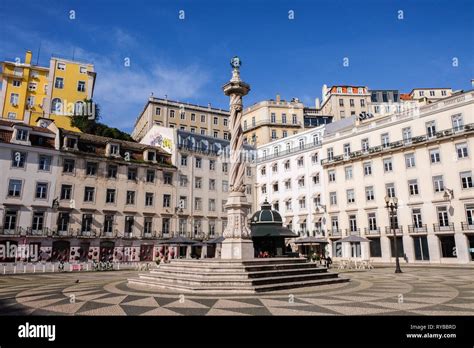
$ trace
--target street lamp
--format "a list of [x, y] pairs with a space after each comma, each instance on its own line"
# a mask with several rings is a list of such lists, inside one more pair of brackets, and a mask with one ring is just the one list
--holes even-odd
[[385, 196], [386, 207], [389, 212], [390, 216], [390, 227], [393, 231], [394, 239], [394, 248], [396, 260], [396, 266], [395, 273], [402, 273], [400, 266], [398, 252], [397, 240], [396, 233], [396, 228], [394, 224], [394, 216], [396, 216], [398, 207], [398, 201], [397, 197], [392, 197], [392, 198], [387, 195], [388, 196]]

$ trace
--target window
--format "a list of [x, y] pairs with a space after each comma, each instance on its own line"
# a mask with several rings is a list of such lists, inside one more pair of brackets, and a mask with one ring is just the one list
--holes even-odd
[[412, 216], [413, 226], [416, 228], [421, 228], [423, 224], [422, 222], [421, 209], [417, 208], [416, 209], [412, 209]]
[[198, 197], [196, 197], [194, 203], [194, 209], [197, 210], [202, 210], [202, 199]]
[[381, 135], [381, 143], [383, 148], [385, 148], [389, 146], [390, 142], [389, 135], [388, 133], [385, 133]]
[[286, 211], [292, 211], [292, 201], [293, 200], [289, 199], [285, 202], [285, 207]]
[[418, 184], [416, 179], [413, 179], [408, 181], [409, 189], [409, 194], [412, 195], [418, 195], [419, 193]]
[[135, 203], [135, 191], [127, 191], [126, 196], [126, 204], [129, 205], [134, 205]]
[[305, 209], [306, 207], [306, 197], [303, 197], [299, 199], [299, 208], [301, 209]]
[[343, 152], [345, 156], [349, 156], [351, 152], [351, 148], [349, 143], [345, 143], [347, 144], [344, 144], [343, 148]]
[[145, 197], [145, 206], [153, 206], [154, 196], [154, 194], [150, 192], [146, 192]]
[[304, 145], [305, 145], [304, 139], [299, 139], [299, 148], [300, 150], [304, 149]]
[[271, 123], [276, 123], [276, 117], [275, 113], [271, 113]]
[[374, 199], [374, 191], [373, 186], [369, 186], [365, 188], [366, 198], [367, 201], [373, 201]]
[[279, 202], [278, 200], [274, 202], [273, 205], [273, 210], [275, 210], [279, 211]]
[[200, 177], [195, 177], [195, 188], [200, 189], [202, 188], [202, 178]]
[[446, 96], [447, 94], [446, 90], [442, 90], [441, 93], [442, 96]]
[[4, 224], [4, 226], [3, 226], [5, 230], [14, 230], [16, 229], [17, 215], [17, 210], [7, 209], [5, 213]]
[[181, 166], [187, 166], [187, 158], [189, 158], [185, 155], [181, 155]]
[[367, 152], [369, 149], [369, 141], [366, 137], [365, 139], [362, 139], [361, 144], [362, 151]]
[[349, 224], [350, 232], [356, 232], [357, 230], [357, 226], [356, 215], [349, 215]]
[[106, 203], [112, 204], [110, 203], [115, 203], [116, 191], [115, 189], [107, 189], [106, 192]]
[[16, 136], [16, 140], [21, 141], [27, 141], [28, 139], [28, 131], [23, 129], [17, 129]]
[[285, 113], [283, 113], [282, 116], [282, 124], [286, 124], [287, 122], [287, 117]]
[[437, 148], [429, 150], [430, 158], [430, 160], [432, 164], [439, 163], [440, 161], [440, 152], [439, 148]]
[[372, 169], [371, 162], [367, 162], [365, 163], [364, 164], [364, 175], [367, 176], [372, 175]]
[[383, 159], [384, 172], [389, 172], [393, 171], [393, 169], [392, 158], [385, 158], [387, 159]]
[[63, 172], [66, 173], [72, 173], [74, 172], [75, 164], [75, 160], [73, 159], [64, 159], [63, 164]]
[[147, 151], [147, 160], [150, 161], [156, 161], [156, 152], [152, 151], [148, 150], [150, 151]]
[[330, 205], [337, 205], [337, 193], [335, 192], [330, 192]]
[[264, 184], [261, 186], [261, 190], [262, 194], [266, 194], [267, 192], [267, 186], [268, 185]]
[[57, 225], [58, 231], [59, 231], [63, 232], [68, 230], [70, 215], [68, 212], [60, 212], [58, 216]]
[[430, 121], [425, 123], [427, 134], [428, 137], [434, 137], [436, 133], [436, 126], [435, 121]]
[[344, 110], [341, 110], [340, 113], [340, 117], [341, 119], [345, 118], [345, 114]]
[[214, 179], [209, 179], [209, 190], [215, 190], [216, 188], [216, 180]]
[[64, 87], [64, 79], [60, 77], [56, 77], [55, 82], [55, 88], [59, 89], [63, 89]]
[[340, 107], [344, 107], [344, 101], [341, 97], [341, 99], [339, 99], [339, 105]]
[[44, 155], [40, 155], [39, 157], [39, 161], [38, 170], [43, 171], [50, 171], [51, 166], [51, 162], [52, 158], [51, 156]]
[[14, 179], [10, 179], [9, 182], [8, 196], [13, 197], [19, 197], [21, 196], [22, 186], [22, 181], [20, 180]]
[[15, 120], [16, 118], [16, 113], [14, 112], [8, 112], [8, 119], [11, 120]]
[[290, 190], [291, 188], [291, 179], [289, 179], [284, 182], [285, 186], [286, 191], [287, 190]]
[[60, 198], [62, 200], [70, 200], [72, 197], [72, 185], [63, 184], [61, 187]]
[[119, 156], [120, 154], [119, 150], [119, 146], [115, 144], [111, 144], [110, 147], [110, 154], [115, 156]]
[[218, 125], [218, 117], [214, 117], [213, 119], [213, 123], [214, 125]]
[[113, 231], [114, 219], [114, 215], [112, 215], [108, 214], [110, 215], [105, 215], [104, 220], [104, 232], [107, 233], [112, 233]]
[[13, 106], [18, 105], [19, 101], [19, 94], [15, 93], [11, 93], [10, 100], [10, 104], [15, 105]]
[[197, 168], [202, 168], [202, 158], [198, 157], [196, 157], [195, 166]]
[[93, 162], [87, 162], [86, 165], [86, 175], [91, 176], [95, 176], [97, 173], [97, 163]]
[[271, 130], [271, 137], [272, 139], [276, 139], [277, 138], [276, 131], [277, 130]]
[[180, 114], [180, 119], [182, 120], [186, 120], [186, 113], [183, 111], [181, 111]]
[[463, 119], [462, 114], [457, 114], [452, 116], [452, 126], [454, 131], [459, 131], [463, 129]]
[[412, 137], [411, 128], [409, 127], [402, 129], [403, 140], [405, 144], [410, 143], [411, 143], [412, 139]]
[[163, 207], [168, 208], [171, 206], [171, 195], [167, 194], [164, 194], [163, 197]]
[[318, 153], [314, 153], [313, 155], [312, 153], [311, 160], [312, 164], [317, 164], [319, 162], [319, 158]]
[[374, 213], [369, 213], [368, 216], [368, 227], [369, 231], [377, 231], [377, 227], [376, 214]]
[[175, 116], [175, 110], [170, 110], [170, 118], [174, 118]]
[[137, 177], [137, 169], [135, 168], [128, 168], [127, 176], [128, 180], [132, 181], [136, 181]]
[[333, 148], [331, 147], [332, 148], [328, 148], [327, 151], [327, 156], [328, 160], [333, 160], [334, 156]]
[[304, 165], [304, 158], [302, 157], [300, 157], [297, 159], [297, 163], [298, 167], [303, 167]]
[[439, 206], [441, 207], [437, 207], [437, 211], [438, 221], [440, 227], [445, 227], [449, 226], [449, 221], [448, 210], [446, 206]]
[[57, 65], [57, 70], [65, 71], [66, 67], [66, 64], [61, 62], [58, 62]]
[[216, 211], [216, 208], [215, 199], [209, 199], [208, 203], [209, 207], [209, 211], [214, 212]]
[[361, 107], [365, 107], [365, 100], [364, 99], [360, 99], [360, 105]]
[[206, 130], [202, 128], [200, 130], [200, 134], [202, 135], [206, 135]]
[[21, 85], [21, 81], [19, 80], [13, 80], [13, 87], [20, 87]]
[[296, 114], [292, 114], [292, 124], [294, 125], [298, 124], [297, 117], [297, 115]]
[[436, 192], [442, 192], [444, 191], [444, 187], [443, 176], [441, 175], [437, 175], [439, 176], [433, 176], [433, 180], [434, 190]]
[[222, 183], [222, 191], [224, 192], [228, 192], [228, 182], [227, 180], [223, 180]]
[[134, 220], [134, 216], [125, 216], [125, 233], [131, 234], [132, 232], [133, 234]]
[[36, 186], [36, 193], [35, 197], [38, 199], [45, 199], [47, 198], [48, 184], [49, 183], [39, 182]]
[[409, 154], [405, 154], [405, 159], [406, 167], [409, 168], [415, 167], [415, 157], [414, 153], [407, 153]]
[[461, 144], [456, 144], [456, 150], [458, 159], [460, 159], [468, 157], [468, 148], [467, 143], [459, 143]]
[[36, 91], [37, 87], [37, 83], [33, 82], [31, 83], [29, 83], [28, 86], [28, 90], [31, 91]]
[[273, 173], [277, 173], [278, 171], [278, 165], [279, 164], [275, 163], [272, 165], [272, 171]]
[[223, 120], [223, 124], [226, 128], [228, 125], [228, 120], [229, 119], [225, 118]]
[[15, 168], [23, 168], [25, 167], [26, 153], [27, 152], [23, 152], [15, 151], [17, 152], [12, 152], [12, 167]]
[[92, 214], [83, 214], [82, 216], [82, 220], [81, 231], [84, 232], [91, 232], [92, 228], [93, 218]]
[[95, 189], [94, 187], [85, 187], [84, 190], [84, 202], [92, 202], [94, 201], [94, 197]]
[[[168, 172], [164, 172], [163, 175], [163, 180], [165, 185], [172, 185], [173, 175], [172, 173]], [[155, 172], [153, 171], [153, 176]]]
[[305, 184], [305, 177], [303, 176], [299, 178], [298, 179], [298, 187], [300, 188], [304, 188]]
[[115, 165], [108, 165], [107, 168], [107, 177], [110, 178], [117, 178], [118, 167]]
[[276, 183], [273, 183], [272, 188], [273, 188], [273, 192], [277, 192], [279, 191], [279, 187], [278, 182], [274, 182]]
[[388, 197], [392, 198], [396, 196], [395, 188], [394, 183], [390, 183], [386, 184], [386, 193]]
[[77, 91], [81, 92], [85, 92], [86, 90], [85, 81], [78, 81], [77, 90]]
[[352, 166], [348, 166], [344, 168], [345, 170], [345, 179], [347, 180], [351, 180], [353, 177], [353, 170]]
[[431, 90], [430, 92], [429, 90], [430, 96], [435, 96], [435, 91]]
[[320, 182], [320, 175], [321, 174], [317, 173], [316, 174], [312, 176], [312, 180], [313, 184], [319, 184]]
[[328, 173], [328, 181], [330, 182], [334, 182], [336, 181], [335, 172], [334, 170], [329, 170]]
[[179, 178], [179, 184], [182, 188], [183, 187], [187, 186], [187, 181], [188, 183], [187, 176], [185, 175], [181, 175], [180, 173]]
[[350, 101], [350, 107], [354, 107], [355, 106], [354, 101], [355, 100], [351, 98], [349, 101]]
[[350, 190], [346, 190], [347, 199], [347, 203], [355, 203], [355, 193], [353, 189], [348, 189]]
[[462, 172], [460, 173], [461, 183], [463, 189], [473, 188], [472, 171], [465, 171], [467, 172]]
[[419, 96], [424, 96], [424, 91], [419, 91]]

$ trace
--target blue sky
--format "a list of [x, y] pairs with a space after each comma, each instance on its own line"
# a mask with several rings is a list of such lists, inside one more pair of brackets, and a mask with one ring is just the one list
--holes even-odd
[[[167, 94], [170, 99], [227, 108], [228, 102], [220, 88], [230, 77], [229, 59], [238, 54], [243, 61], [242, 77], [253, 89], [243, 102], [248, 105], [260, 100], [272, 98], [278, 93], [285, 99], [296, 97], [313, 106], [315, 97], [321, 97], [321, 85], [349, 84], [366, 85], [372, 88], [398, 89], [408, 92], [414, 87], [451, 87], [455, 89], [470, 89], [474, 71], [474, 2], [469, 0], [318, 1], [302, 0], [153, 1], [149, 0], [108, 1], [70, 1], [0, 0], [0, 59], [23, 58], [25, 49], [32, 49], [35, 62], [41, 42], [39, 62], [45, 65], [53, 54], [88, 60], [96, 64], [97, 78], [95, 100], [101, 104], [103, 121], [129, 132], [151, 92], [160, 97]], [[289, 10], [294, 10], [294, 20], [287, 19]], [[184, 10], [185, 20], [179, 20], [179, 10]], [[349, 67], [342, 66], [344, 57], [349, 58]], [[458, 59], [459, 67], [452, 67], [453, 57]], [[127, 56], [131, 63], [130, 68], [123, 65]], [[75, 11], [75, 20], [68, 18], [71, 10]], [[403, 20], [397, 18], [399, 9], [403, 11]]]

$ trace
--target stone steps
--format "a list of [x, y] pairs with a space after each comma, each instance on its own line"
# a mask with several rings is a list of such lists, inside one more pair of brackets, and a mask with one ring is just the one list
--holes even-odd
[[327, 269], [308, 262], [304, 259], [280, 258], [276, 259], [234, 260], [221, 260], [217, 259], [207, 260], [173, 260], [169, 263], [161, 264], [159, 268], [146, 273], [139, 274], [139, 278], [129, 279], [130, 284], [164, 288], [180, 291], [203, 293], [251, 293], [338, 283], [349, 281], [338, 277], [338, 273], [329, 273]]

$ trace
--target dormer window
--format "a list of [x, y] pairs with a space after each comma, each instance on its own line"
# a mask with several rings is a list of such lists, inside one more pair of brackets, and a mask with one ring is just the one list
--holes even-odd
[[119, 145], [115, 144], [110, 144], [110, 155], [117, 156], [121, 155], [120, 154], [120, 150]]
[[66, 64], [61, 62], [58, 62], [57, 65], [57, 69], [60, 70], [64, 71], [66, 68]]
[[27, 141], [28, 139], [28, 131], [23, 129], [17, 129], [16, 136], [16, 140], [21, 141]]
[[353, 91], [352, 87], [348, 87], [347, 89], [347, 93], [353, 93]]
[[154, 151], [148, 150], [147, 155], [148, 162], [149, 161], [156, 161], [156, 152]]
[[71, 138], [67, 137], [66, 140], [66, 147], [69, 148], [73, 149], [77, 147], [77, 139], [75, 138]]
[[337, 87], [337, 93], [342, 93], [342, 87]]
[[362, 88], [358, 88], [358, 94], [363, 94], [364, 93], [364, 89]]

